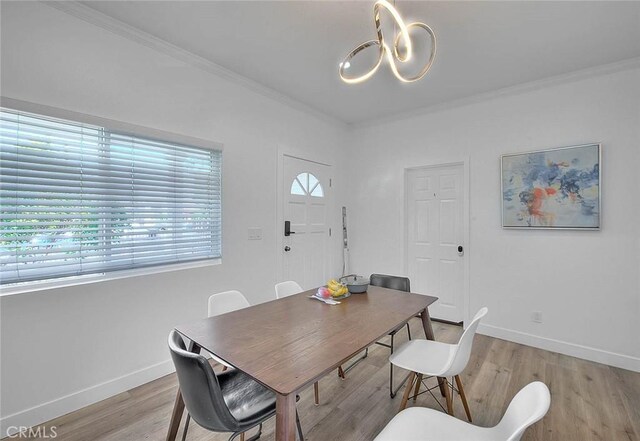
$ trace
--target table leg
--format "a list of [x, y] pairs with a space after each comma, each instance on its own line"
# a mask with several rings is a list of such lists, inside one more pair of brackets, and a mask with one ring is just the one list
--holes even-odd
[[276, 394], [276, 422], [275, 437], [276, 441], [296, 441], [296, 396], [294, 392], [288, 395], [284, 395]]
[[[428, 308], [425, 308], [421, 314], [421, 318], [426, 338], [429, 340], [435, 341], [435, 337], [430, 318]], [[443, 397], [446, 397], [446, 379], [444, 378], [438, 377], [440, 391]]]
[[[179, 387], [178, 389], [175, 400], [169, 427], [167, 434], [166, 441], [175, 441], [177, 434], [184, 410], [185, 406]], [[195, 353], [200, 353], [201, 348], [191, 341], [188, 346], [188, 351]]]

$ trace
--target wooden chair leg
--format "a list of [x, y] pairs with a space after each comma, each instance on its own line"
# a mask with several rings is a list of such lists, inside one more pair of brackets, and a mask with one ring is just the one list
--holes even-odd
[[412, 371], [409, 375], [409, 378], [407, 379], [407, 383], [400, 407], [400, 411], [404, 410], [406, 407], [407, 403], [410, 393], [413, 388], [413, 382], [416, 376], [416, 373]]
[[314, 385], [314, 392], [315, 404], [316, 406], [319, 405], [319, 386], [318, 382], [315, 382]]
[[[394, 367], [392, 363], [389, 363], [390, 369], [389, 388], [390, 398], [394, 398], [396, 394], [394, 392], [393, 371], [393, 367]], [[394, 335], [392, 332], [390, 342], [390, 349], [391, 355], [393, 354], [394, 350]]]
[[187, 414], [187, 417], [185, 423], [182, 439], [182, 441], [186, 441], [186, 437], [189, 426], [190, 418], [191, 420], [190, 414]]
[[224, 365], [223, 364], [222, 371], [222, 372], [226, 371], [228, 368], [228, 366]]
[[444, 388], [445, 392], [445, 396], [447, 409], [447, 413], [452, 416], [454, 415], [453, 405], [452, 398], [452, 392], [449, 388], [449, 387], [448, 383], [445, 383], [445, 387]]
[[305, 440], [302, 428], [297, 410], [296, 411], [296, 423], [298, 435], [298, 441], [305, 441]]
[[338, 370], [338, 374], [340, 378], [344, 380], [345, 378], [345, 374], [341, 365], [340, 367], [339, 365]]
[[416, 385], [413, 398], [413, 400], [415, 403], [422, 383], [423, 375], [424, 374], [418, 374], [417, 379]]
[[240, 441], [245, 441], [245, 434], [244, 432], [240, 434]]
[[455, 375], [455, 379], [464, 408], [469, 422], [472, 422], [472, 419], [466, 396], [461, 379], [460, 379], [459, 375]]

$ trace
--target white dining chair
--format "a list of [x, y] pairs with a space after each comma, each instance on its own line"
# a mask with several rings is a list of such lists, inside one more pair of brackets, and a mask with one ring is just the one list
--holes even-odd
[[[477, 312], [471, 323], [464, 332], [457, 344], [448, 344], [440, 342], [421, 339], [414, 339], [407, 342], [391, 355], [389, 359], [393, 365], [410, 371], [410, 375], [401, 404], [400, 410], [404, 409], [414, 384], [415, 388], [413, 400], [417, 398], [423, 379], [434, 377], [443, 378], [446, 383], [443, 388], [447, 407], [446, 412], [453, 416], [453, 392], [457, 391], [461, 398], [468, 420], [472, 421], [470, 410], [459, 374], [465, 369], [470, 357], [474, 336], [479, 322], [487, 314], [488, 310], [485, 306]], [[440, 385], [430, 388], [425, 391], [431, 393], [430, 391]], [[457, 390], [453, 385], [455, 379]], [[451, 383], [447, 378], [451, 376]]]
[[[250, 306], [250, 304], [242, 293], [236, 290], [231, 290], [215, 294], [210, 296], [208, 300], [208, 317], [212, 317], [234, 311], [245, 308]], [[217, 362], [223, 365], [223, 371], [232, 366], [217, 357], [213, 354], [211, 354], [212, 358]]]
[[519, 391], [512, 400], [503, 417], [496, 426], [487, 428], [473, 425], [438, 411], [429, 408], [417, 407], [406, 409], [396, 415], [373, 441], [510, 441], [519, 441], [526, 429], [544, 417], [550, 406], [551, 399], [549, 389], [544, 383], [537, 381], [529, 384]]
[[275, 290], [276, 298], [279, 299], [293, 295], [304, 291], [302, 287], [298, 283], [294, 281], [285, 281], [275, 285]]

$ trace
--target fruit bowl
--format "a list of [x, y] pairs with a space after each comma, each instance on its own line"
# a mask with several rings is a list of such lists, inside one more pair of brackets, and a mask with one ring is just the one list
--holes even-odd
[[328, 299], [342, 299], [348, 297], [350, 293], [346, 285], [341, 283], [334, 279], [330, 279], [327, 284], [319, 288], [316, 294], [319, 298]]
[[351, 294], [348, 290], [347, 293], [340, 296], [331, 296], [330, 298], [334, 300], [338, 300], [346, 298], [352, 295]]

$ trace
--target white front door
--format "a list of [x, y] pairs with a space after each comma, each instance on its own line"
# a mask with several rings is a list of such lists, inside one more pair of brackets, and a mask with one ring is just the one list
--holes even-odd
[[463, 165], [446, 165], [408, 170], [407, 175], [407, 268], [411, 283], [412, 292], [433, 295], [440, 299], [429, 308], [431, 317], [454, 322], [462, 322], [464, 315], [464, 279], [463, 250], [464, 228], [463, 216], [464, 182]]
[[[288, 156], [284, 156], [283, 173], [283, 223], [281, 231], [282, 237], [282, 268], [283, 280], [293, 280], [300, 284], [304, 289], [308, 289], [325, 284], [328, 278], [329, 260], [328, 240], [329, 236], [328, 211], [328, 200], [330, 189], [330, 166]], [[284, 222], [289, 222], [290, 235], [286, 235]]]

